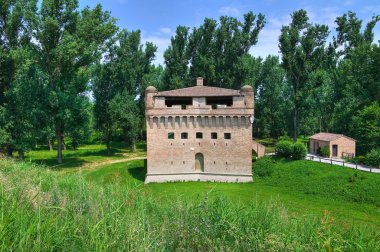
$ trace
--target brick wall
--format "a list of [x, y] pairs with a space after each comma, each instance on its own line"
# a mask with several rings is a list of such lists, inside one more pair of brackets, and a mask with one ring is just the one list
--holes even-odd
[[[252, 181], [252, 125], [249, 118], [253, 115], [253, 91], [244, 90], [241, 96], [234, 97], [234, 103], [232, 107], [214, 109], [210, 106], [205, 104], [205, 99], [194, 97], [193, 104], [183, 109], [179, 106], [166, 107], [164, 97], [154, 97], [155, 90], [151, 88], [146, 91], [146, 114], [147, 136], [147, 166], [148, 170], [146, 182], [160, 182], [178, 180], [209, 180], [233, 182], [245, 182]], [[201, 174], [195, 170], [195, 157], [196, 153], [202, 153], [204, 158], [204, 170]], [[196, 139], [196, 132], [203, 132], [203, 139]], [[181, 139], [181, 133], [187, 133], [189, 139]], [[231, 139], [224, 139], [224, 133], [231, 133]], [[211, 139], [211, 132], [217, 133], [217, 139]], [[168, 133], [174, 133], [174, 139], [168, 139]]]

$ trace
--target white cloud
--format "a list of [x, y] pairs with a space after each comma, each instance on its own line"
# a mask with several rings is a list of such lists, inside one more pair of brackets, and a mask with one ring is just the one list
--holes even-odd
[[160, 33], [171, 35], [173, 35], [173, 32], [171, 28], [167, 27], [163, 27], [159, 29]]
[[291, 20], [290, 15], [279, 17], [267, 17], [267, 23], [259, 34], [258, 43], [250, 49], [250, 52], [253, 56], [265, 58], [269, 55], [280, 55], [278, 44], [278, 40], [280, 35], [282, 26], [289, 24]]
[[240, 10], [234, 7], [228, 6], [224, 6], [226, 7], [223, 7], [219, 9], [219, 13], [223, 15], [234, 16], [240, 16], [241, 13]]
[[157, 65], [159, 64], [163, 65], [164, 61], [164, 59], [163, 55], [165, 50], [167, 49], [171, 42], [170, 36], [168, 35], [164, 36], [150, 35], [146, 35], [143, 31], [142, 36], [142, 41], [143, 43], [147, 42], [151, 42], [155, 45], [157, 46], [156, 58], [155, 59], [153, 63]]

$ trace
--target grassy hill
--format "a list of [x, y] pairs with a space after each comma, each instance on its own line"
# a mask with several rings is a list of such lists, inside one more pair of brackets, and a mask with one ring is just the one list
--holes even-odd
[[29, 153], [29, 162], [22, 163], [6, 160], [0, 162], [0, 187], [1, 191], [0, 206], [0, 249], [47, 250], [170, 250], [185, 248], [196, 250], [293, 250], [308, 251], [336, 249], [346, 251], [380, 251], [380, 233], [377, 228], [380, 223], [380, 176], [309, 161], [293, 161], [261, 159], [254, 164], [255, 182], [246, 184], [205, 183], [199, 182], [154, 184], [145, 185], [144, 147], [141, 143], [138, 153], [130, 153], [121, 146], [113, 151], [113, 157], [106, 157], [99, 146], [87, 146], [76, 152], [67, 150], [69, 157], [63, 165], [56, 166], [53, 153], [40, 150]]

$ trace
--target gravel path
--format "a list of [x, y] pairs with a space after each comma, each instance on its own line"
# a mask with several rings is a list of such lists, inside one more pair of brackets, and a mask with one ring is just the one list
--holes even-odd
[[334, 159], [322, 158], [318, 156], [310, 154], [308, 154], [306, 158], [308, 160], [316, 162], [320, 162], [325, 163], [342, 166], [348, 168], [355, 169], [363, 171], [375, 173], [379, 173], [380, 175], [380, 169], [373, 168], [371, 169], [370, 167], [362, 165], [357, 165], [352, 163], [348, 163], [342, 159]]

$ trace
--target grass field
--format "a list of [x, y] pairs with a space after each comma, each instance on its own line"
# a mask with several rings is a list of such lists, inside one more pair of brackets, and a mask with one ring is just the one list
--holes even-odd
[[[84, 146], [77, 151], [64, 151], [65, 163], [58, 166], [55, 161], [55, 152], [36, 150], [28, 153], [27, 162], [0, 161], [1, 206], [0, 249], [49, 250], [168, 250], [184, 248], [198, 250], [220, 249], [225, 250], [288, 250], [311, 251], [329, 249], [348, 251], [380, 251], [380, 232], [377, 228], [380, 224], [380, 176], [335, 166], [307, 161], [287, 161], [278, 159], [270, 160], [262, 159], [253, 164], [254, 172], [262, 176], [254, 176], [255, 183], [238, 184], [190, 182], [184, 183], [144, 184], [146, 171], [144, 167], [145, 145], [141, 143], [136, 153], [131, 153], [121, 145], [116, 146], [111, 157], [107, 157], [101, 145]], [[270, 169], [270, 173], [263, 172]]]

